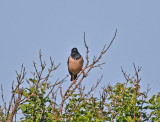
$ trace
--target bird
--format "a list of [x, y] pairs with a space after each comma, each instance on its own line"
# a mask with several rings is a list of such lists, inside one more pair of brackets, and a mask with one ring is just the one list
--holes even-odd
[[68, 64], [67, 62], [68, 66], [68, 70], [71, 76], [71, 81], [75, 82], [76, 77], [77, 79], [77, 75], [82, 69], [84, 60], [83, 59], [83, 58], [78, 51], [78, 49], [77, 48], [73, 48], [71, 51], [71, 54], [68, 58]]

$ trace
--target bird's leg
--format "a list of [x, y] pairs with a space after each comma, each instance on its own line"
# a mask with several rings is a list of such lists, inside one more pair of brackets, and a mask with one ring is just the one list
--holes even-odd
[[75, 84], [75, 81], [77, 80], [73, 80], [73, 84]]
[[72, 78], [73, 84], [75, 84], [76, 79], [75, 81], [74, 76], [73, 74], [72, 76], [73, 80]]

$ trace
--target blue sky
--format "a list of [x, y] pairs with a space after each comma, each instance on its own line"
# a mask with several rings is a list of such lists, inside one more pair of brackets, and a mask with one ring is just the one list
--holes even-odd
[[[95, 69], [89, 73], [89, 76], [84, 80], [84, 84], [88, 87], [94, 85], [99, 77], [103, 74], [103, 79], [98, 89], [110, 82], [113, 86], [118, 82], [123, 82], [124, 78], [121, 72], [121, 65], [125, 71], [132, 74], [134, 72], [133, 63], [137, 65], [142, 66], [142, 70], [140, 74], [142, 78], [141, 85], [142, 90], [146, 90], [148, 83], [151, 88], [150, 95], [154, 94], [159, 91], [160, 83], [159, 75], [160, 63], [160, 58], [159, 54], [160, 50], [160, 37], [159, 33], [160, 27], [160, 1], [156, 0], [152, 1], [148, 0], [136, 0], [132, 1], [124, 0], [119, 1], [97, 0], [52, 0], [31, 0], [1, 0], [0, 3], [0, 74], [0, 82], [3, 86], [6, 101], [8, 101], [11, 94], [9, 91], [12, 81], [17, 79], [15, 71], [20, 69], [22, 63], [26, 66], [27, 76], [30, 76], [33, 69], [33, 61], [38, 61], [39, 50], [42, 50], [43, 57], [49, 65], [49, 57], [52, 57], [56, 64], [61, 63], [60, 68], [52, 75], [56, 78], [64, 78], [68, 73], [67, 64], [67, 60], [71, 50], [73, 47], [77, 47], [80, 53], [85, 57], [85, 53], [86, 51], [83, 42], [83, 33], [86, 32], [86, 38], [90, 52], [89, 54], [91, 60], [94, 55], [98, 55], [102, 49], [104, 44], [109, 44], [117, 27], [118, 32], [114, 42], [107, 54], [102, 57], [102, 62], [106, 62], [102, 69]], [[64, 89], [68, 86], [63, 85]]]

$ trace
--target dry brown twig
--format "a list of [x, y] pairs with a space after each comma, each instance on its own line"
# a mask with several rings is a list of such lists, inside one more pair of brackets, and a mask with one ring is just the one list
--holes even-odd
[[92, 94], [90, 93], [94, 91], [95, 91], [101, 81], [103, 77], [103, 74], [100, 78], [99, 80], [98, 78], [96, 85], [94, 87], [94, 84], [90, 90], [89, 90], [87, 94], [83, 95], [86, 97], [87, 97]]
[[80, 98], [86, 98], [86, 99], [79, 99], [78, 103], [75, 105], [74, 104], [70, 113], [69, 112], [69, 116], [67, 120], [68, 121], [70, 121], [71, 117], [71, 116], [76, 108], [78, 107], [80, 103], [81, 103], [87, 99], [88, 96], [89, 95], [94, 91], [95, 91], [97, 87], [102, 79], [103, 76], [101, 76], [101, 78], [97, 80], [97, 82], [95, 86], [92, 86], [92, 87], [88, 93], [86, 94], [84, 94], [85, 86], [83, 86], [83, 89], [81, 83], [78, 88], [80, 96]]
[[[127, 85], [128, 81], [134, 81], [135, 91], [134, 106], [134, 122], [136, 121], [136, 110], [137, 96], [138, 98], [137, 94], [140, 87], [139, 84], [141, 80], [141, 78], [139, 76], [139, 72], [140, 72], [142, 67], [139, 67], [138, 65], [138, 70], [136, 67], [134, 63], [133, 64], [134, 68], [135, 72], [135, 73], [131, 78], [129, 74], [128, 76], [126, 72], [125, 73], [122, 67], [122, 72], [127, 82], [125, 85], [124, 89], [121, 94], [123, 93], [126, 88], [125, 88]], [[144, 103], [143, 98], [144, 95], [142, 95], [142, 105], [141, 103], [142, 107]], [[140, 120], [142, 121], [142, 110], [141, 112], [141, 116]], [[147, 87], [147, 89], [146, 96], [149, 90]]]
[[[33, 62], [33, 66], [36, 72], [32, 73], [35, 80], [36, 80], [36, 84], [32, 84], [29, 80], [26, 79], [25, 81], [26, 70], [25, 72], [25, 68], [22, 64], [19, 74], [16, 70], [17, 78], [17, 85], [16, 83], [15, 85], [13, 80], [12, 87], [12, 92], [11, 99], [10, 99], [8, 108], [6, 108], [6, 102], [4, 100], [3, 89], [1, 84], [1, 89], [2, 93], [1, 96], [4, 103], [2, 104], [4, 104], [3, 108], [4, 108], [6, 112], [5, 113], [5, 120], [8, 121], [13, 121], [13, 117], [14, 118], [16, 122], [16, 116], [19, 106], [27, 102], [32, 96], [36, 96], [39, 97], [37, 93], [36, 92], [37, 89], [41, 87], [45, 82], [46, 84], [48, 80], [51, 76], [51, 72], [55, 70], [59, 67], [60, 64], [57, 65], [57, 67], [54, 63], [54, 62], [50, 56], [50, 65], [51, 63], [49, 70], [48, 68], [48, 72], [44, 77], [43, 74], [45, 67], [46, 69], [46, 65], [45, 61], [42, 60], [42, 58], [41, 49], [39, 52], [39, 56], [41, 69], [39, 71], [38, 69], [35, 62]], [[30, 94], [32, 95], [27, 96], [23, 96], [24, 89], [22, 85], [26, 80], [26, 84], [27, 82], [30, 88], [34, 86], [36, 89]], [[52, 95], [57, 93], [53, 93], [52, 92], [54, 88], [56, 87], [54, 86], [58, 86], [57, 91], [59, 88], [68, 76], [67, 76], [60, 81], [57, 81], [51, 85], [47, 87], [51, 88], [49, 92], [46, 96], [47, 98], [51, 93], [53, 94]], [[43, 111], [42, 112], [43, 114]]]
[[[22, 64], [21, 68], [20, 73], [16, 72], [17, 76], [17, 85], [16, 83], [15, 88], [13, 84], [12, 85], [12, 93], [8, 108], [6, 108], [6, 104], [4, 101], [4, 97], [5, 96], [1, 95], [3, 98], [2, 98], [6, 112], [6, 121], [13, 121], [13, 118], [14, 116], [16, 121], [16, 116], [18, 108], [21, 105], [28, 101], [32, 96], [36, 96], [39, 97], [37, 93], [36, 95], [36, 90], [41, 87], [45, 82], [46, 84], [48, 80], [51, 75], [51, 72], [55, 70], [59, 67], [60, 63], [56, 66], [55, 67], [54, 62], [51, 57], [50, 59], [51, 65], [49, 69], [48, 70], [48, 74], [43, 77], [43, 73], [45, 68], [46, 68], [46, 64], [45, 61], [42, 60], [42, 58], [41, 49], [39, 52], [40, 65], [41, 67], [40, 72], [38, 69], [35, 62], [33, 62], [33, 66], [36, 72], [32, 73], [35, 80], [36, 78], [36, 84], [34, 84], [35, 89], [30, 96], [23, 96], [23, 93], [25, 89], [22, 86], [22, 85], [25, 81], [27, 82], [30, 88], [33, 87], [33, 83], [32, 85], [29, 80], [25, 80], [26, 70], [25, 72], [25, 68]], [[88, 55], [89, 51], [87, 44], [86, 45], [85, 32], [84, 35], [84, 43], [86, 50], [86, 63], [83, 70], [78, 75], [76, 79], [76, 84], [72, 83], [71, 84], [65, 92], [64, 94], [63, 94], [61, 86], [63, 82], [67, 81], [65, 79], [69, 76], [67, 76], [63, 79], [60, 81], [56, 81], [53, 85], [49, 86], [50, 90], [50, 91], [46, 96], [46, 97], [50, 95], [52, 92], [52, 96], [56, 96], [58, 90], [60, 90], [60, 92], [62, 99], [60, 110], [60, 115], [62, 115], [62, 110], [66, 100], [69, 98], [78, 87], [81, 83], [84, 78], [85, 78], [92, 68], [97, 67], [101, 67], [102, 64], [97, 64], [102, 57], [102, 55], [106, 53], [110, 47], [114, 40], [116, 36], [117, 30], [116, 30], [115, 34], [108, 47], [106, 49], [106, 44], [104, 47], [101, 53], [97, 59], [95, 58], [91, 64], [89, 64], [89, 59]], [[93, 91], [98, 85], [95, 86], [95, 87], [90, 90]], [[78, 79], [81, 75], [82, 76], [79, 80], [78, 82]], [[55, 87], [57, 86], [57, 88], [55, 91]], [[73, 88], [73, 89], [70, 88], [74, 87]], [[55, 100], [57, 99], [55, 98], [54, 98]], [[53, 91], [54, 89], [54, 93]], [[2, 91], [2, 88], [1, 89]], [[42, 112], [43, 114], [43, 111]]]
[[[24, 68], [22, 64], [21, 68], [21, 72], [19, 74], [16, 70], [17, 78], [17, 84], [15, 89], [13, 90], [12, 88], [12, 95], [11, 99], [9, 103], [9, 106], [7, 112], [6, 118], [7, 120], [12, 121], [15, 114], [16, 114], [18, 106], [20, 105], [20, 103], [22, 96], [23, 89], [20, 88], [20, 85], [25, 81], [23, 81], [25, 77], [26, 73], [25, 70], [25, 66]], [[11, 109], [11, 106], [13, 106], [12, 109], [12, 111], [10, 117], [9, 116], [9, 113]], [[16, 99], [14, 99], [15, 97], [16, 91], [18, 95], [18, 98]], [[12, 103], [13, 99], [15, 102], [13, 105]], [[7, 118], [9, 117], [10, 118], [9, 119]], [[13, 89], [13, 86], [12, 87]]]
[[1, 85], [1, 95], [3, 103], [3, 107], [2, 108], [0, 105], [1, 109], [1, 112], [3, 112], [3, 108], [4, 108], [5, 113], [4, 111], [5, 114], [5, 116], [7, 111], [6, 104], [4, 97], [2, 83]]
[[136, 109], [137, 95], [138, 89], [140, 88], [139, 85], [140, 80], [141, 82], [141, 78], [139, 78], [139, 72], [141, 71], [141, 67], [139, 67], [139, 65], [137, 70], [136, 67], [134, 63], [132, 64], [134, 65], [136, 80], [135, 78], [136, 83], [136, 87], [135, 96], [134, 111], [134, 122], [136, 122]]
[[[61, 105], [60, 108], [60, 116], [62, 116], [63, 105], [64, 105], [65, 100], [67, 100], [73, 93], [81, 83], [84, 78], [85, 78], [92, 68], [97, 67], [100, 67], [101, 64], [99, 64], [96, 66], [95, 65], [102, 57], [102, 55], [106, 53], [112, 44], [115, 38], [117, 33], [117, 28], [115, 32], [115, 33], [110, 43], [106, 49], [106, 44], [104, 47], [102, 51], [101, 52], [101, 53], [97, 59], [95, 57], [93, 61], [89, 66], [89, 59], [88, 55], [89, 51], [87, 44], [86, 45], [85, 32], [84, 35], [84, 44], [86, 48], [86, 61], [87, 61], [82, 71], [80, 72], [75, 80], [76, 81], [74, 86], [72, 90], [71, 89], [72, 85], [73, 87], [74, 82], [72, 82], [70, 86], [68, 88], [64, 94], [65, 95], [61, 95], [62, 99]], [[79, 77], [80, 77], [83, 72], [83, 75], [79, 81], [77, 81]], [[88, 70], [85, 72], [83, 71]], [[76, 83], [77, 82], [79, 83]]]
[[[149, 89], [149, 84], [148, 84], [146, 92], [144, 92], [144, 95], [142, 97], [142, 102], [141, 106], [143, 106], [145, 103], [148, 96], [148, 94], [151, 89], [150, 87]], [[141, 121], [142, 119], [142, 111], [143, 109], [141, 107]], [[146, 111], [147, 111], [147, 110], [146, 109]]]

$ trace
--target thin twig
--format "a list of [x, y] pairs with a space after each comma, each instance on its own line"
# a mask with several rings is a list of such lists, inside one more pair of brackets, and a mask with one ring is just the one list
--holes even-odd
[[[89, 65], [89, 60], [88, 54], [89, 52], [87, 44], [86, 45], [85, 32], [84, 35], [84, 44], [86, 48], [86, 56], [87, 64], [86, 62], [85, 66], [81, 72], [80, 72], [75, 80], [76, 81], [81, 75], [83, 73], [83, 77], [81, 77], [81, 78], [77, 84], [75, 84], [74, 88], [71, 90], [70, 90], [74, 83], [73, 81], [66, 91], [64, 95], [60, 95], [62, 96], [62, 100], [60, 110], [60, 115], [62, 118], [62, 113], [63, 105], [66, 99], [68, 99], [73, 93], [81, 83], [82, 81], [87, 75], [93, 67], [101, 67], [100, 66], [100, 64], [99, 64], [96, 66], [95, 65], [102, 57], [102, 55], [106, 53], [112, 44], [115, 38], [117, 33], [117, 28], [114, 35], [114, 36], [111, 41], [107, 48], [106, 49], [106, 44], [104, 47], [101, 53], [98, 58], [93, 60], [92, 64], [91, 64]], [[84, 72], [87, 68], [90, 68], [85, 72]], [[88, 67], [88, 66], [88, 65], [90, 66]]]

